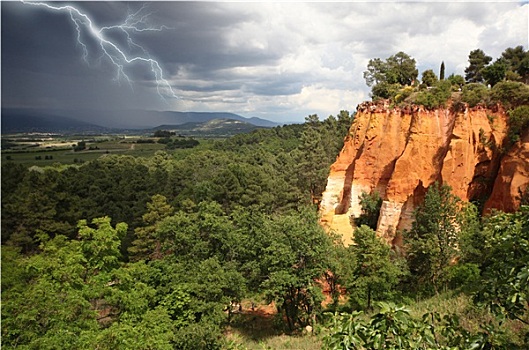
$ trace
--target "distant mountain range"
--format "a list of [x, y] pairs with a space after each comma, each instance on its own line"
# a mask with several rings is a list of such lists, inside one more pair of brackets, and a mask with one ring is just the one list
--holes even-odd
[[[258, 118], [246, 118], [233, 113], [217, 112], [188, 112], [131, 110], [111, 111], [92, 111], [86, 110], [74, 111], [2, 108], [1, 122], [2, 134], [20, 132], [95, 133], [106, 133], [127, 130], [145, 130], [158, 128], [163, 125], [170, 126], [175, 130], [177, 126], [192, 123], [180, 129], [185, 130], [200, 129], [198, 124], [216, 120], [232, 120], [242, 122], [238, 126], [241, 130], [256, 127], [273, 127], [281, 124]], [[237, 125], [233, 124], [225, 126], [229, 129]], [[211, 129], [211, 126], [206, 126], [205, 129]], [[242, 127], [247, 123], [249, 127]]]

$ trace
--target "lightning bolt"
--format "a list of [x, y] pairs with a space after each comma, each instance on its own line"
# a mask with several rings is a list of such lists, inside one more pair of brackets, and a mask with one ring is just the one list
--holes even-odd
[[[148, 24], [147, 19], [153, 13], [144, 11], [148, 8], [145, 3], [141, 8], [134, 12], [129, 11], [125, 20], [120, 24], [109, 26], [99, 28], [89, 16], [73, 5], [56, 6], [48, 3], [27, 1], [22, 0], [22, 4], [43, 7], [51, 11], [64, 13], [68, 14], [76, 31], [77, 37], [76, 36], [77, 43], [81, 46], [83, 53], [82, 58], [88, 64], [89, 48], [83, 38], [85, 34], [97, 43], [101, 50], [101, 55], [100, 59], [106, 59], [116, 68], [116, 82], [125, 79], [132, 88], [132, 81], [125, 69], [130, 66], [137, 63], [146, 65], [150, 70], [155, 80], [158, 95], [165, 101], [165, 95], [174, 98], [178, 98], [170, 84], [164, 77], [163, 71], [159, 62], [150, 56], [147, 50], [133, 39], [133, 33], [151, 31], [160, 31], [172, 28], [165, 26], [154, 27]], [[117, 31], [125, 35], [129, 51], [125, 49], [116, 40], [112, 40], [108, 35], [111, 31]], [[130, 53], [133, 49], [140, 50], [142, 55], [135, 55]]]

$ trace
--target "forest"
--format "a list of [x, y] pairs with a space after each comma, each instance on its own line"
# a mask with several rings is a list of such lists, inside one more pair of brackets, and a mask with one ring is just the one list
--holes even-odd
[[[415, 210], [413, 227], [404, 233], [404, 247], [391, 247], [374, 233], [381, 201], [377, 193], [362, 193], [362, 215], [355, 219], [354, 244], [345, 247], [339, 237], [325, 232], [318, 222], [318, 205], [331, 166], [342, 147], [355, 113], [342, 111], [321, 121], [316, 114], [307, 117], [305, 123], [261, 129], [208, 143], [208, 147], [162, 150], [149, 157], [109, 154], [78, 164], [51, 164], [31, 167], [12, 161], [2, 162], [1, 186], [2, 274], [2, 346], [8, 349], [247, 349], [251, 348], [358, 349], [528, 349], [529, 341], [529, 194], [520, 192], [521, 209], [513, 213], [496, 212], [483, 217], [474, 203], [465, 203], [450, 193], [450, 188], [438, 182], [429, 188], [423, 203]], [[512, 111], [511, 140], [516, 143], [529, 126], [527, 76], [529, 70], [506, 64], [504, 74], [496, 84], [471, 72], [455, 91], [467, 105], [468, 91], [484, 91], [476, 103], [507, 104]], [[393, 59], [378, 60], [367, 68], [379, 74], [365, 80], [374, 87], [372, 97], [392, 99], [393, 103], [419, 103], [422, 99], [445, 103], [433, 89], [427, 89], [430, 74], [423, 74], [422, 82], [416, 82], [417, 70], [411, 68], [413, 79], [394, 80]], [[487, 78], [491, 59], [475, 71]], [[269, 306], [274, 311], [264, 316], [254, 311]], [[521, 48], [521, 62], [529, 63], [528, 54]], [[413, 102], [397, 95], [408, 90]], [[441, 86], [445, 76], [434, 79], [434, 86]], [[510, 83], [511, 93], [502, 94]], [[480, 83], [480, 89], [468, 88]]]

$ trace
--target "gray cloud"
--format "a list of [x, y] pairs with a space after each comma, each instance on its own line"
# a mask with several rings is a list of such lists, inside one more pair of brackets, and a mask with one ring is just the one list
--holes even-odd
[[[132, 80], [131, 86], [123, 79], [116, 81], [117, 71], [108, 60], [101, 59], [101, 52], [95, 42], [88, 40], [90, 51], [86, 64], [82, 59], [83, 49], [76, 42], [76, 34], [67, 14], [54, 13], [41, 8], [16, 2], [2, 2], [2, 105], [19, 107], [80, 108], [120, 109], [141, 108], [164, 110], [228, 111], [250, 116], [261, 116], [276, 120], [302, 120], [308, 114], [317, 113], [323, 117], [355, 106], [369, 95], [362, 74], [369, 59], [376, 57], [384, 58], [403, 50], [416, 59], [420, 70], [438, 69], [441, 59], [445, 61], [448, 73], [462, 74], [470, 51], [479, 47], [493, 57], [498, 57], [505, 48], [520, 45], [528, 46], [528, 3], [391, 2], [285, 3], [166, 2], [77, 2], [73, 4], [87, 13], [99, 27], [110, 26], [124, 21], [128, 14], [141, 10], [147, 24], [165, 30], [133, 32], [134, 39], [164, 68], [164, 76], [180, 98], [161, 101], [156, 92], [155, 77], [145, 64], [136, 64], [125, 70]], [[132, 54], [146, 54], [137, 47], [126, 45], [127, 36], [119, 30], [110, 30], [105, 33]]]

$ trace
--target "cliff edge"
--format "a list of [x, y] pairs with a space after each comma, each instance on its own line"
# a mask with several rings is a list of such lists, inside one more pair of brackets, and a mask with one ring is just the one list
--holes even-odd
[[529, 184], [529, 129], [523, 134], [521, 140], [506, 151], [506, 137], [508, 129], [508, 116], [499, 105], [492, 109], [478, 107], [470, 109], [464, 106], [428, 111], [422, 107], [390, 108], [387, 101], [360, 103], [341, 152], [331, 168], [320, 206], [320, 222], [328, 230], [342, 235], [346, 244], [350, 242], [353, 231], [350, 218], [361, 215], [359, 197], [362, 192], [378, 191], [383, 200], [376, 232], [390, 243], [400, 244], [397, 231], [411, 228], [413, 211], [423, 200], [428, 187], [437, 181], [451, 186], [452, 192], [463, 200], [481, 203], [485, 211], [496, 209], [511, 211], [518, 209], [520, 200], [519, 191]]

